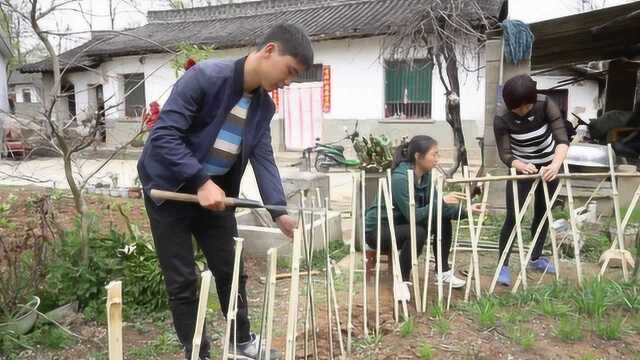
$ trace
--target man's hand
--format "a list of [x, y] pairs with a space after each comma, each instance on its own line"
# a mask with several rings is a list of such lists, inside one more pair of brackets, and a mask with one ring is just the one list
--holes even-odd
[[555, 165], [552, 163], [551, 165], [542, 167], [540, 170], [541, 173], [545, 182], [549, 182], [555, 179], [557, 176], [559, 172], [560, 167], [559, 165]]
[[198, 190], [197, 196], [199, 202], [201, 206], [211, 210], [217, 211], [221, 211], [225, 209], [225, 200], [226, 196], [224, 191], [211, 180], [207, 180]]
[[511, 165], [520, 173], [525, 174], [536, 174], [538, 171], [535, 165], [518, 160], [514, 160]]
[[460, 202], [462, 200], [466, 199], [466, 197], [465, 193], [459, 192], [451, 192], [453, 193], [449, 193], [443, 197], [443, 201], [447, 204], [456, 204]]
[[297, 226], [297, 221], [290, 216], [288, 215], [282, 215], [277, 218], [276, 217], [276, 222], [279, 228], [284, 235], [291, 239], [293, 238], [293, 234], [294, 230]]
[[480, 203], [475, 203], [471, 205], [471, 209], [473, 213], [477, 213], [475, 214], [481, 213], [482, 205], [484, 204]]

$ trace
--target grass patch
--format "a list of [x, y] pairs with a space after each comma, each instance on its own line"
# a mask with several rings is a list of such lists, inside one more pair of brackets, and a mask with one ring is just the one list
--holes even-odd
[[451, 324], [450, 326], [450, 322], [447, 319], [443, 318], [439, 318], [433, 323], [433, 327], [436, 331], [442, 335], [446, 335], [450, 330]]
[[602, 318], [598, 318], [594, 320], [593, 327], [593, 331], [601, 338], [605, 340], [619, 340], [622, 335], [624, 320], [621, 316], [614, 316], [616, 317], [611, 317], [606, 320]]
[[491, 298], [486, 297], [482, 298], [472, 305], [472, 310], [481, 328], [490, 328], [496, 325], [497, 320], [496, 311], [496, 305], [495, 301]]
[[439, 304], [438, 304], [431, 306], [430, 311], [431, 317], [437, 319], [441, 319], [444, 315], [444, 311], [443, 307]]
[[414, 320], [410, 318], [410, 319], [405, 320], [400, 327], [400, 334], [402, 337], [406, 337], [410, 336], [414, 333], [415, 329], [415, 324]]
[[579, 319], [567, 316], [560, 319], [555, 328], [553, 334], [560, 339], [565, 342], [573, 342], [582, 340], [584, 337]]
[[136, 359], [153, 359], [158, 358], [159, 355], [180, 351], [180, 344], [177, 338], [171, 333], [167, 332], [162, 334], [153, 340], [144, 345], [131, 348], [127, 353], [127, 358]]
[[427, 360], [432, 359], [434, 354], [434, 350], [432, 346], [429, 344], [425, 342], [424, 342], [417, 346], [416, 353], [417, 357], [422, 360]]
[[520, 346], [526, 350], [531, 349], [535, 343], [536, 337], [535, 332], [531, 329], [527, 327], [519, 326], [509, 326], [506, 330], [507, 337], [512, 341]]
[[568, 305], [561, 303], [549, 298], [545, 298], [534, 306], [534, 311], [542, 315], [554, 318], [559, 318], [564, 317], [569, 314], [571, 309]]
[[572, 294], [573, 300], [577, 311], [581, 314], [589, 315], [595, 317], [602, 317], [610, 304], [609, 296], [610, 288], [609, 283], [595, 279], [585, 282], [583, 289]]

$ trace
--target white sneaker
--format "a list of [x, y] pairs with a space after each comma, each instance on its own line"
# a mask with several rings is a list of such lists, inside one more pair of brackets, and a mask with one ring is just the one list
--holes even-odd
[[444, 283], [451, 283], [452, 288], [460, 288], [465, 286], [466, 282], [465, 281], [454, 276], [452, 271], [450, 270], [438, 275], [436, 279], [436, 285], [438, 281], [441, 277]]
[[409, 287], [412, 284], [409, 282], [401, 282], [394, 286], [394, 298], [399, 301], [404, 300], [408, 302], [411, 299]]

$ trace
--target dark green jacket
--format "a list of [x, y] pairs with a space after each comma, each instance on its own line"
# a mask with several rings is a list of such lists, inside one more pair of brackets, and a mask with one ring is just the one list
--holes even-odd
[[[394, 225], [409, 224], [409, 195], [407, 171], [412, 168], [410, 162], [401, 162], [392, 172], [391, 180], [392, 192]], [[429, 208], [429, 195], [431, 183], [431, 171], [423, 175], [419, 182], [414, 182], [415, 191], [415, 200], [416, 206], [415, 210], [416, 224], [427, 224]], [[367, 232], [376, 230], [377, 226], [377, 195], [376, 198], [367, 210], [365, 216], [365, 229]], [[443, 219], [457, 219], [459, 207], [456, 205], [443, 204]], [[437, 202], [442, 197], [434, 190], [434, 201], [432, 220], [434, 225], [437, 218]], [[387, 214], [383, 199], [381, 205], [381, 216], [382, 226], [388, 226]], [[461, 214], [461, 219], [468, 217], [464, 208]]]

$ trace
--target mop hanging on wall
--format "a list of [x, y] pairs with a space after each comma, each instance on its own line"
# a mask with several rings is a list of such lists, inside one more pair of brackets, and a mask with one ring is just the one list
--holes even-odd
[[534, 36], [527, 24], [519, 20], [506, 20], [501, 23], [503, 31], [504, 47], [504, 52], [507, 59], [510, 63], [515, 64], [530, 58], [532, 52], [532, 48], [534, 40]]

